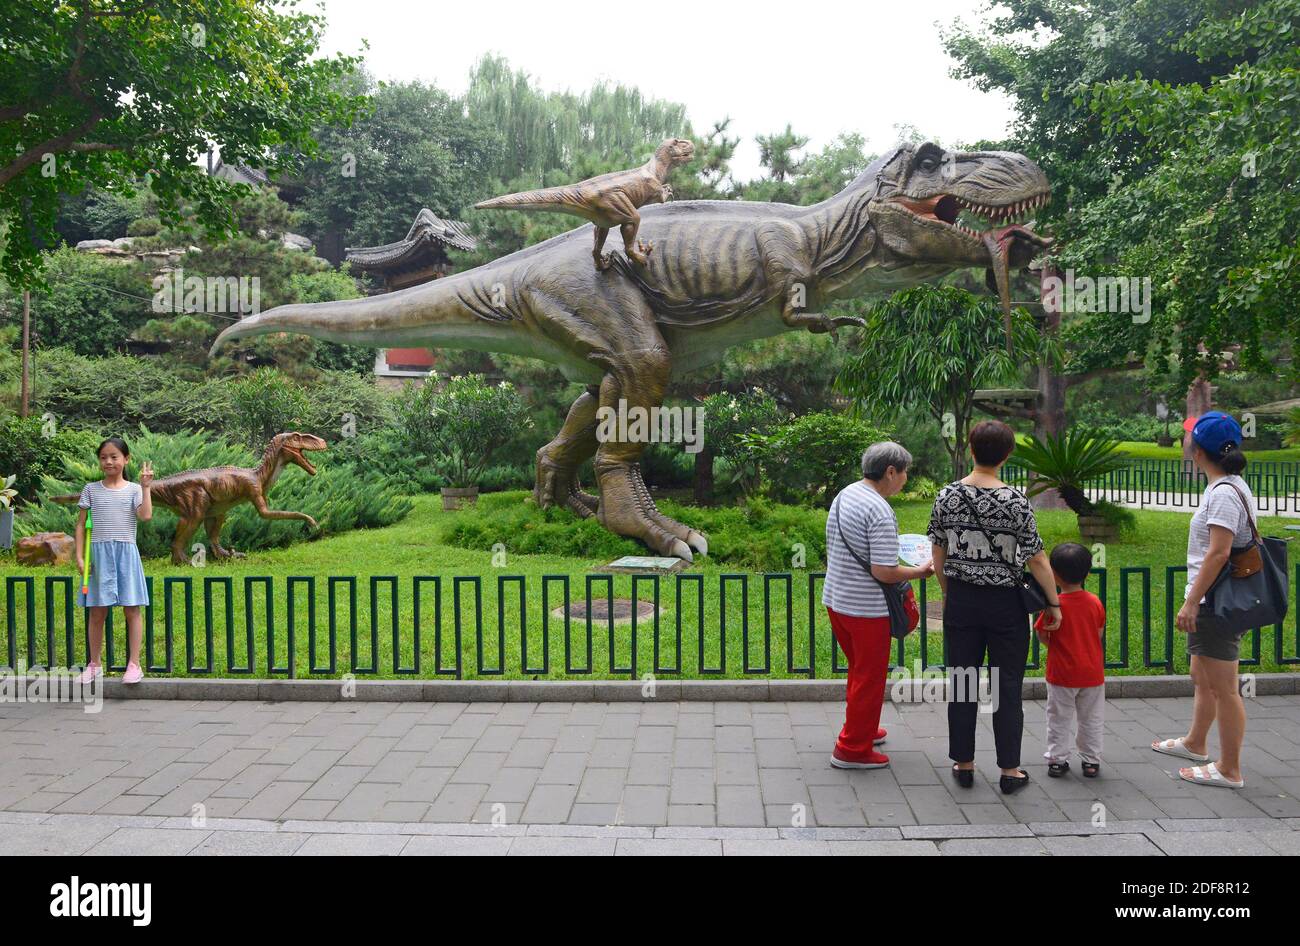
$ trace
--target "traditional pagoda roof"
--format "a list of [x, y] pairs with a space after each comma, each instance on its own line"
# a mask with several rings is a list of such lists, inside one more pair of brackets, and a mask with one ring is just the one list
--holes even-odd
[[226, 164], [218, 159], [210, 172], [211, 176], [235, 183], [239, 183], [255, 187], [263, 186], [269, 183], [268, 175], [262, 171], [243, 164]]
[[426, 208], [421, 210], [417, 215], [407, 235], [403, 240], [380, 246], [346, 248], [345, 259], [366, 270], [399, 270], [427, 263], [432, 252], [441, 255], [441, 248], [446, 246], [465, 251], [473, 251], [478, 244], [462, 222], [442, 220]]

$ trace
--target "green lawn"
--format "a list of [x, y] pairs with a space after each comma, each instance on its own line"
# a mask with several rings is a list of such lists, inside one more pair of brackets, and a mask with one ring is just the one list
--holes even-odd
[[[563, 618], [550, 618], [548, 643], [543, 647], [542, 576], [567, 576], [572, 599], [582, 598], [590, 567], [604, 563], [575, 557], [509, 554], [495, 562], [493, 548], [462, 549], [439, 542], [441, 526], [458, 513], [442, 513], [437, 496], [418, 496], [408, 518], [390, 528], [356, 531], [201, 568], [172, 566], [164, 559], [145, 561], [154, 589], [155, 664], [163, 663], [163, 583], [169, 577], [192, 580], [194, 663], [206, 663], [204, 583], [212, 585], [213, 674], [229, 677], [227, 632], [232, 633], [235, 668], [248, 667], [245, 577], [272, 577], [274, 663], [283, 668], [287, 652], [286, 582], [294, 576], [313, 576], [318, 668], [328, 663], [328, 576], [356, 576], [357, 665], [376, 668], [378, 677], [395, 677], [391, 584], [380, 580], [372, 603], [373, 576], [397, 577], [397, 657], [407, 669], [414, 664], [413, 576], [441, 577], [440, 668], [455, 666], [453, 576], [479, 576], [483, 607], [476, 609], [474, 582], [460, 582], [462, 674], [468, 678], [484, 676], [479, 670], [505, 666], [505, 678], [572, 678], [584, 675], [567, 673]], [[770, 675], [807, 677], [808, 671], [790, 673], [786, 660], [808, 667], [809, 575], [821, 566], [792, 570], [788, 593], [785, 579], [769, 579], [770, 613], [764, 607], [764, 577], [707, 562], [688, 570], [681, 585], [681, 664], [676, 663], [677, 575], [660, 580], [660, 671], [679, 666], [684, 678], [701, 678], [701, 635], [705, 667], [739, 678], [765, 665], [764, 618], [770, 614]], [[1151, 660], [1162, 660], [1165, 650], [1166, 566], [1183, 564], [1187, 514], [1138, 511], [1138, 533], [1105, 549], [1109, 660], [1121, 660], [1121, 569], [1150, 567], [1149, 610], [1144, 610], [1141, 574], [1130, 577], [1127, 668], [1108, 672], [1161, 673], [1165, 666], [1143, 667], [1143, 614], [1149, 614], [1152, 633]], [[20, 659], [28, 658], [27, 600], [22, 586], [11, 579], [34, 576], [34, 653], [41, 664], [48, 660], [45, 576], [72, 576], [72, 570], [19, 568], [7, 552], [0, 562], [7, 631]], [[632, 661], [631, 629], [623, 624], [614, 629], [614, 672], [610, 668], [608, 625], [593, 627], [591, 666], [596, 677], [628, 677]], [[307, 583], [294, 583], [295, 676], [309, 676]], [[254, 675], [268, 676], [265, 584], [252, 582]], [[351, 619], [348, 584], [336, 584], [337, 675], [351, 670]], [[434, 676], [434, 584], [423, 582], [421, 607], [420, 676]], [[184, 583], [172, 582], [174, 669], [181, 673], [187, 662]], [[1072, 513], [1050, 510], [1039, 513], [1040, 528], [1047, 545], [1078, 538]], [[814, 598], [815, 665], [818, 676], [831, 675], [830, 631], [824, 610]], [[653, 623], [638, 626], [635, 667], [638, 676], [656, 670]], [[902, 532], [925, 532], [930, 503], [900, 502], [896, 505]], [[574, 621], [570, 629], [572, 666], [587, 667], [586, 621]], [[64, 664], [64, 594], [56, 585], [52, 610], [58, 663]], [[528, 673], [520, 670], [519, 580], [524, 578]], [[1274, 663], [1272, 629], [1261, 633], [1262, 669], [1281, 669]], [[942, 636], [932, 631], [925, 640], [928, 663], [942, 660]], [[1284, 656], [1297, 655], [1294, 612], [1284, 632]], [[116, 612], [114, 661], [123, 662], [125, 629]], [[921, 634], [909, 637], [904, 658], [908, 666], [921, 655]], [[548, 609], [563, 603], [563, 583], [548, 581]], [[1284, 535], [1283, 526], [1300, 520], [1271, 518], [1262, 522], [1267, 533]], [[613, 577], [614, 595], [631, 596], [632, 576]], [[1186, 668], [1185, 639], [1175, 632], [1175, 668]], [[654, 581], [639, 579], [637, 596], [652, 599]], [[81, 658], [82, 614], [75, 614], [77, 655]], [[594, 598], [607, 594], [604, 578], [592, 585]], [[725, 635], [720, 631], [724, 619], [720, 584], [726, 584]], [[749, 654], [745, 661], [743, 623], [748, 618]], [[223, 579], [230, 579], [229, 625]], [[1182, 574], [1175, 581], [1175, 599], [1181, 602]], [[497, 637], [504, 613], [504, 655]], [[926, 583], [929, 597], [938, 593], [934, 579]], [[793, 628], [793, 648], [787, 646], [787, 624]], [[475, 617], [482, 626], [482, 659]], [[511, 536], [499, 538], [508, 550]]]
[[[1163, 459], [1182, 460], [1182, 447], [1176, 443], [1169, 447], [1162, 447], [1152, 442], [1120, 441], [1120, 452], [1133, 459]], [[1247, 450], [1248, 459], [1256, 461], [1300, 461], [1300, 447], [1265, 450]]]

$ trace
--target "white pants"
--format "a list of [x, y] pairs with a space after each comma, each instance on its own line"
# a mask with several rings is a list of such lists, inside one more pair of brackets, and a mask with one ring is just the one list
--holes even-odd
[[1077, 714], [1077, 734], [1075, 745], [1084, 762], [1100, 764], [1103, 742], [1105, 685], [1078, 688], [1059, 686], [1047, 683], [1048, 694], [1046, 712], [1047, 744], [1044, 756], [1050, 762], [1066, 762], [1070, 757], [1069, 742], [1074, 734]]

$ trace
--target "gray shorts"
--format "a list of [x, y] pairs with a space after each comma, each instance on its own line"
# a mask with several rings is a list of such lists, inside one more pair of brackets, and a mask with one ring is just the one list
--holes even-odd
[[1197, 630], [1188, 634], [1188, 654], [1228, 661], [1238, 661], [1240, 657], [1240, 644], [1246, 630], [1230, 631], [1222, 628], [1210, 605], [1202, 604], [1197, 615]]

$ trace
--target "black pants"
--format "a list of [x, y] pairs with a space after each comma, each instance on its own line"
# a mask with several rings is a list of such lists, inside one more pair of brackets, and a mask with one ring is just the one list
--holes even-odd
[[948, 577], [943, 619], [946, 654], [951, 690], [948, 703], [949, 755], [954, 762], [969, 762], [975, 758], [977, 720], [979, 711], [978, 691], [967, 684], [976, 680], [987, 650], [991, 677], [996, 678], [997, 705], [992, 715], [998, 767], [1011, 770], [1019, 767], [1023, 726], [1022, 685], [1030, 641], [1028, 617], [1021, 606], [1018, 592], [1014, 588], [973, 584]]

